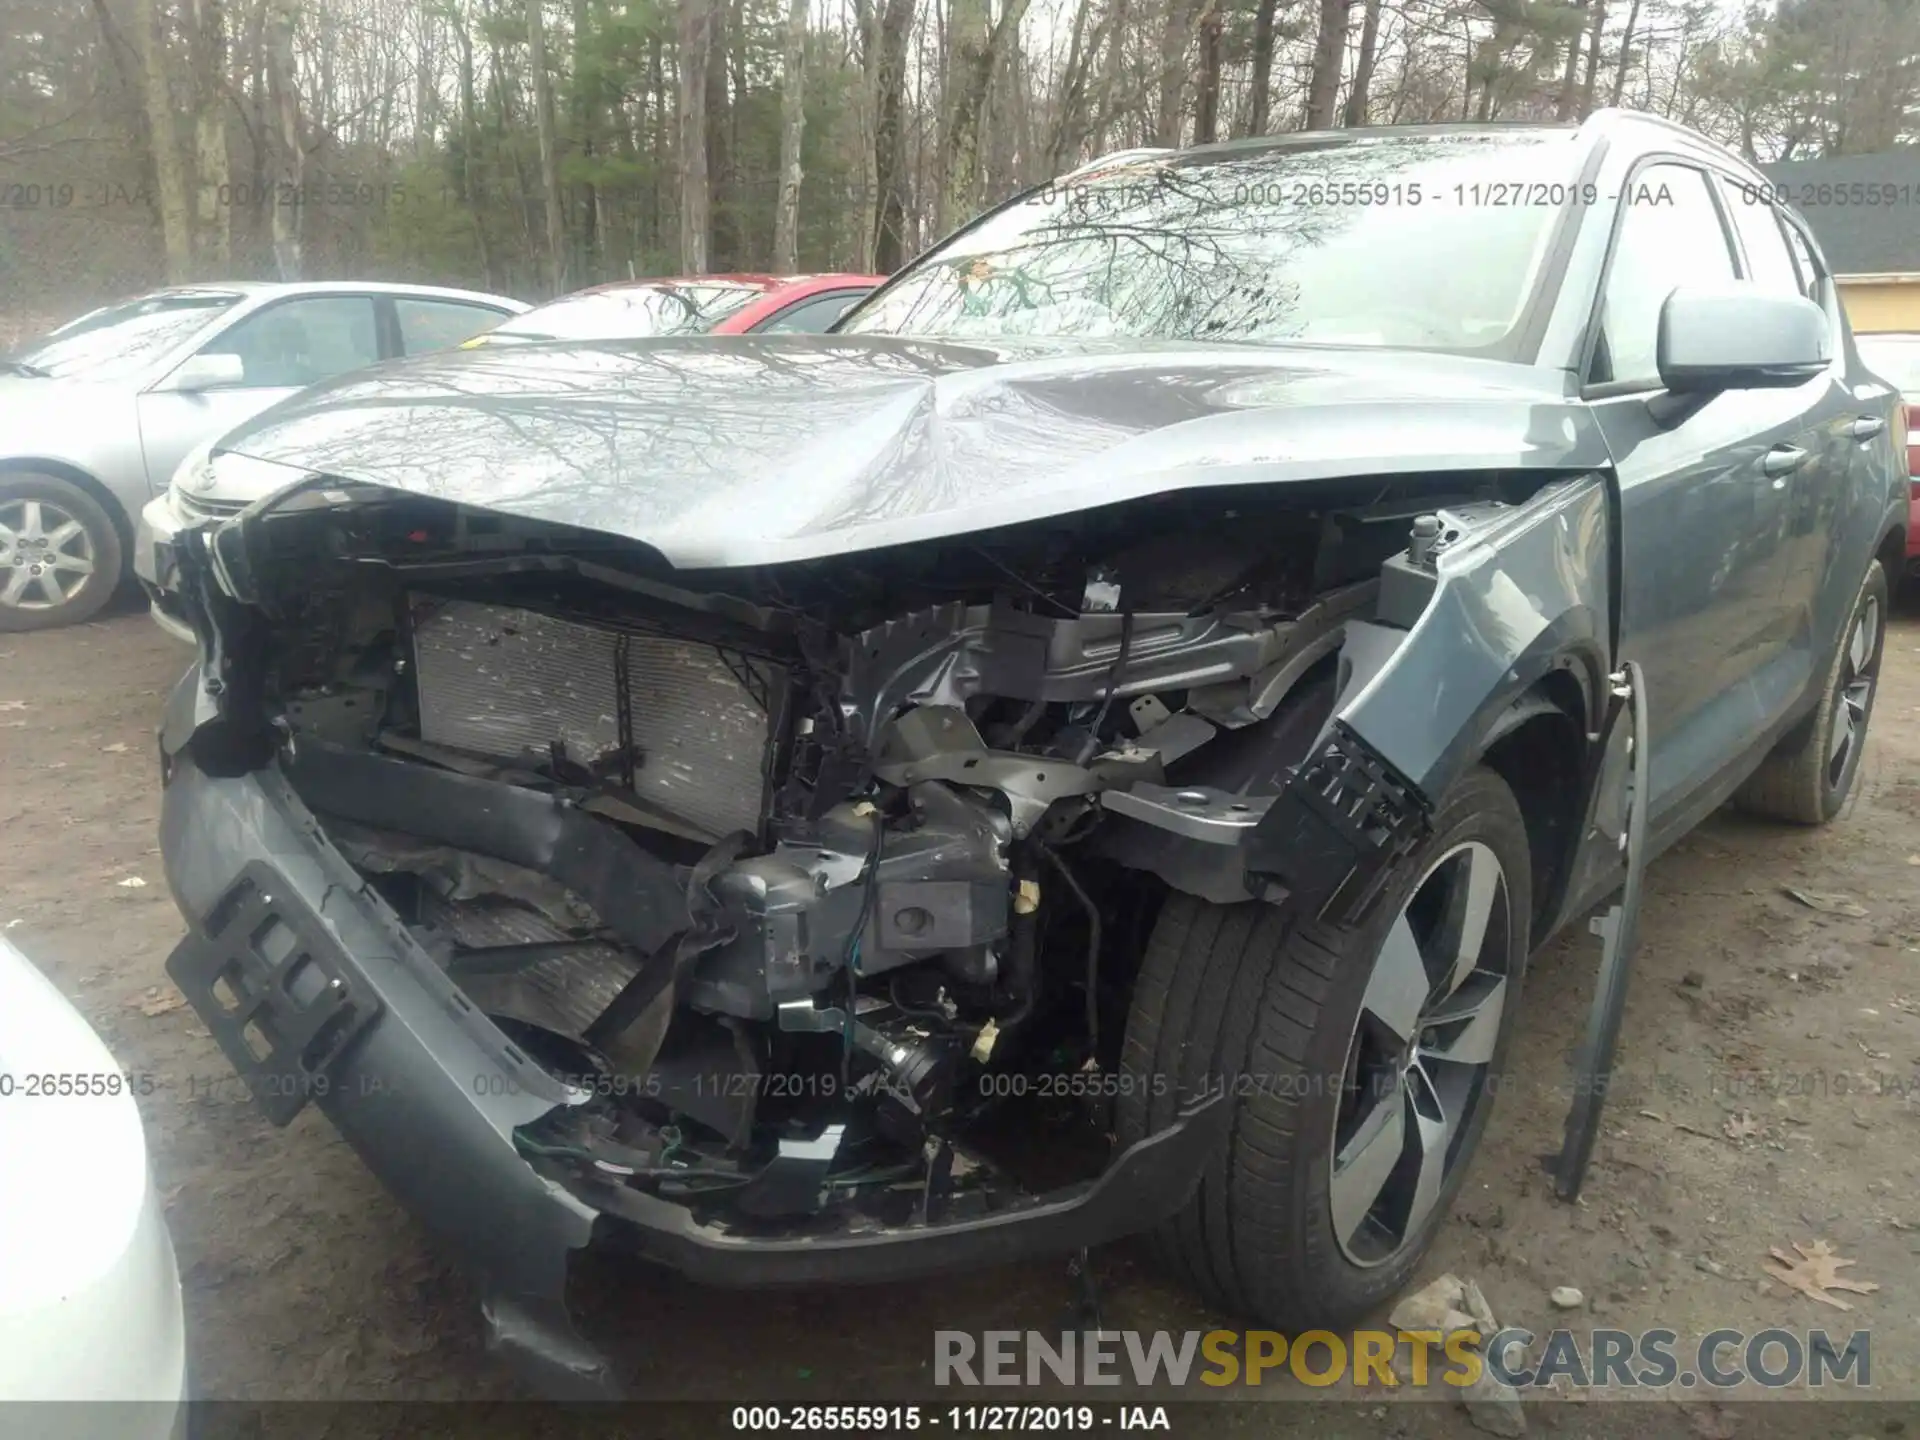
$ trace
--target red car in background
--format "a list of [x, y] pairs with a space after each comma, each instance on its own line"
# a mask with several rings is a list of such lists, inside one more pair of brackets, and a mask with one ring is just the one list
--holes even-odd
[[468, 342], [468, 347], [515, 342], [622, 339], [675, 335], [782, 332], [823, 333], [848, 308], [882, 282], [882, 276], [843, 274], [792, 276], [729, 274], [614, 282], [583, 289], [523, 313]]
[[1920, 572], [1920, 333], [1894, 332], [1859, 334], [1855, 337], [1857, 348], [1870, 369], [1902, 391], [1908, 440], [1906, 451], [1909, 477], [1909, 519], [1905, 568], [1910, 576]]

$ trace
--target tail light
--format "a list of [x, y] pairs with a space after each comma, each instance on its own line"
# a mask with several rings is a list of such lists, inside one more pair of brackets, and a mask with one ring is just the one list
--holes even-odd
[[1899, 433], [1895, 440], [1905, 448], [1909, 477], [1920, 482], [1920, 441], [1915, 440], [1915, 432], [1920, 430], [1920, 405], [1905, 404], [1896, 411]]

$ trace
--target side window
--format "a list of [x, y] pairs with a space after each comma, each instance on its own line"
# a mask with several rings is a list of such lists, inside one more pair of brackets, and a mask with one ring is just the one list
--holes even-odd
[[784, 311], [757, 328], [763, 333], [824, 333], [859, 297], [858, 292], [838, 292], [802, 302]]
[[394, 301], [402, 343], [402, 352], [409, 355], [453, 347], [497, 325], [506, 317], [500, 312], [489, 308], [452, 301], [418, 299], [396, 296]]
[[241, 361], [245, 387], [303, 387], [376, 362], [381, 358], [372, 300], [359, 296], [318, 296], [274, 304], [243, 320], [208, 344], [201, 353], [236, 355]]
[[1657, 384], [1657, 331], [1662, 304], [1677, 286], [1734, 280], [1735, 272], [1728, 236], [1716, 209], [1705, 172], [1680, 164], [1655, 164], [1639, 170], [1627, 186], [1601, 310], [1601, 331], [1590, 378], [1591, 382], [1630, 381]]
[[1801, 284], [1802, 292], [1818, 303], [1824, 304], [1824, 292], [1822, 284], [1824, 273], [1799, 228], [1790, 222], [1784, 222], [1783, 226], [1788, 244]]
[[1774, 207], [1764, 199], [1734, 184], [1723, 184], [1721, 189], [1744, 253], [1746, 278], [1768, 292], [1789, 295], [1806, 293]]

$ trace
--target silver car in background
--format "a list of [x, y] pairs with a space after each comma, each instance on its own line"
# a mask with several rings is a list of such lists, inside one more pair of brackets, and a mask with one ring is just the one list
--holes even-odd
[[191, 450], [310, 384], [386, 359], [454, 345], [529, 307], [507, 297], [439, 287], [364, 282], [246, 283], [167, 288], [90, 312], [0, 359], [0, 632], [50, 628], [87, 619], [107, 603], [133, 556], [136, 518]]

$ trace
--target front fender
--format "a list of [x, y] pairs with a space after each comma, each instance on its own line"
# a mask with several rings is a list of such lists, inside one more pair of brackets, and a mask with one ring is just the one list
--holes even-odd
[[1578, 691], [1581, 731], [1595, 737], [1604, 725], [1613, 632], [1611, 489], [1596, 475], [1550, 484], [1520, 506], [1478, 506], [1444, 514], [1427, 558], [1391, 561], [1376, 621], [1350, 623], [1341, 653], [1340, 693], [1317, 746], [1245, 840], [1246, 870], [1270, 878], [1309, 911], [1343, 923], [1365, 913], [1397, 858], [1418, 843], [1430, 814], [1463, 771], [1481, 756], [1516, 700], [1555, 672], [1569, 675]]
[[1437, 803], [1465, 768], [1477, 759], [1499, 718], [1517, 698], [1554, 671], [1566, 672], [1579, 685], [1585, 732], [1597, 734], [1605, 714], [1606, 677], [1611, 668], [1611, 592], [1609, 490], [1598, 476], [1553, 485], [1442, 549], [1435, 558], [1433, 596], [1409, 630], [1346, 687], [1334, 718], [1419, 792], [1429, 806]]

